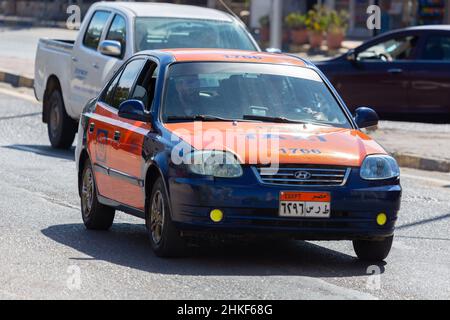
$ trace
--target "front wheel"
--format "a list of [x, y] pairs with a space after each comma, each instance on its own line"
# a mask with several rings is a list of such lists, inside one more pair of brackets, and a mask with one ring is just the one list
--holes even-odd
[[66, 112], [61, 92], [56, 88], [50, 95], [48, 103], [49, 112], [47, 124], [48, 134], [51, 145], [55, 148], [63, 149], [67, 149], [71, 147], [76, 133], [77, 128], [75, 122]]
[[360, 260], [369, 261], [383, 261], [388, 255], [391, 249], [393, 241], [393, 236], [392, 236], [379, 240], [354, 240], [353, 245], [355, 252], [357, 256]]
[[171, 217], [168, 197], [163, 183], [162, 178], [158, 178], [154, 185], [147, 207], [146, 220], [146, 224], [152, 248], [156, 255], [160, 257], [174, 257], [182, 255], [185, 247], [185, 243], [180, 234], [172, 222]]

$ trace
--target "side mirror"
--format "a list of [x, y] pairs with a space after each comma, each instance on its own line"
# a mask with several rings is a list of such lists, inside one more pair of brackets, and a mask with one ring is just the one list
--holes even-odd
[[352, 63], [357, 61], [357, 55], [354, 49], [351, 49], [347, 52], [346, 57], [347, 61], [353, 62]]
[[366, 107], [360, 107], [356, 109], [354, 119], [359, 128], [366, 128], [370, 127], [375, 126], [378, 124], [379, 118], [377, 114], [373, 109]]
[[266, 50], [265, 51], [269, 53], [280, 54], [282, 53], [281, 49], [277, 48], [266, 48]]
[[143, 102], [139, 100], [126, 100], [120, 104], [118, 112], [118, 116], [127, 119], [145, 122], [150, 122], [152, 118], [150, 114], [145, 111], [145, 108]]
[[100, 43], [99, 48], [100, 49], [98, 49], [101, 54], [114, 57], [118, 57], [118, 58], [122, 56], [122, 46], [120, 42], [118, 41], [109, 40], [105, 40]]

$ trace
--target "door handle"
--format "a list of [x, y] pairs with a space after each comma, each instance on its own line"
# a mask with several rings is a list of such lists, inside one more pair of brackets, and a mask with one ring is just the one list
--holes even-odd
[[399, 68], [391, 68], [393, 69], [388, 69], [388, 71], [386, 72], [393, 74], [398, 74], [403, 72], [403, 70]]
[[95, 124], [94, 122], [91, 122], [89, 126], [89, 133], [93, 133], [94, 132]]
[[92, 63], [92, 67], [94, 67], [96, 69], [100, 68], [99, 67], [97, 63]]
[[72, 56], [71, 59], [73, 62], [77, 62], [79, 60], [74, 56]]
[[120, 139], [121, 134], [120, 131], [115, 131], [114, 134], [113, 139], [118, 142]]

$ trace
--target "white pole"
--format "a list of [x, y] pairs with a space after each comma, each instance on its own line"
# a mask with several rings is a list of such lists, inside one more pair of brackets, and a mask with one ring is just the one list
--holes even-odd
[[272, 5], [270, 27], [270, 47], [272, 48], [276, 48], [281, 49], [282, 45], [282, 0], [272, 0]]

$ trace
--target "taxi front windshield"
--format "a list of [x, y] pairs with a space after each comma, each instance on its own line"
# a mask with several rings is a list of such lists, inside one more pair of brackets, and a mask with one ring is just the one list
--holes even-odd
[[351, 124], [333, 95], [315, 70], [304, 67], [254, 63], [192, 62], [176, 63], [169, 67], [161, 119], [165, 122], [202, 121], [247, 121], [297, 123], [308, 123], [346, 128], [351, 128]]

